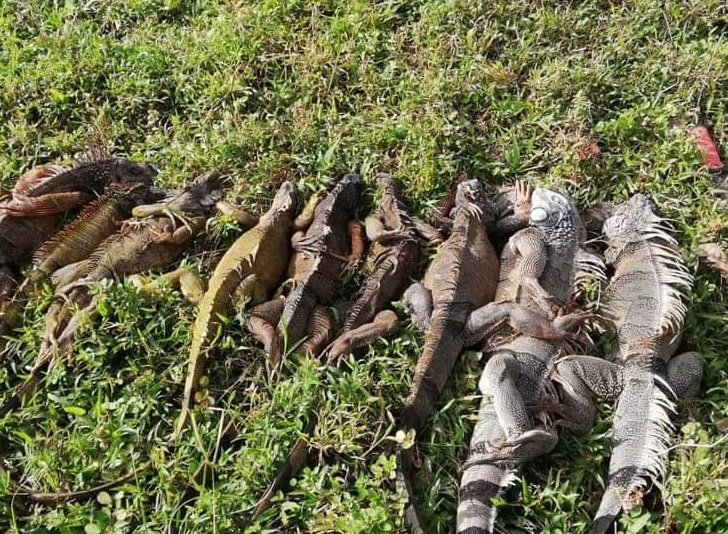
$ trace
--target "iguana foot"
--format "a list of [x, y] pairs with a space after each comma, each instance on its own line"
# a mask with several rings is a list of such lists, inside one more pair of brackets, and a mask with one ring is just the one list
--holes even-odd
[[563, 315], [558, 314], [553, 323], [554, 328], [560, 333], [567, 337], [578, 340], [580, 337], [576, 331], [585, 321], [594, 317], [595, 315], [594, 311], [585, 309]]
[[530, 183], [520, 180], [516, 180], [515, 185], [515, 194], [514, 211], [516, 215], [528, 216], [531, 210], [532, 205], [531, 200], [533, 189]]
[[314, 255], [319, 253], [321, 247], [320, 244], [320, 236], [311, 235], [311, 236], [300, 237], [300, 239], [296, 239], [292, 244], [293, 251], [299, 253], [306, 255]]
[[491, 443], [492, 448], [490, 452], [487, 456], [488, 460], [496, 462], [500, 461], [517, 462], [525, 462], [541, 455], [546, 454], [552, 450], [557, 444], [558, 438], [555, 428], [538, 427], [522, 433], [520, 436], [499, 442]]

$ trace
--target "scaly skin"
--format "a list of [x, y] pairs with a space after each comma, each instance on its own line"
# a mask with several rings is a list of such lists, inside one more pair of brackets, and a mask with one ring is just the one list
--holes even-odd
[[[447, 240], [443, 242], [427, 270], [422, 284], [414, 284], [405, 293], [404, 299], [418, 314], [417, 323], [426, 329], [425, 341], [417, 362], [409, 395], [405, 401], [400, 424], [401, 430], [420, 432], [463, 347], [463, 334], [471, 312], [494, 299], [498, 279], [499, 261], [487, 234], [486, 223], [492, 221], [492, 207], [487, 201], [481, 185], [474, 179], [458, 184], [452, 232]], [[414, 460], [412, 448], [398, 447], [398, 478], [409, 502], [405, 510], [405, 521], [412, 532], [423, 532], [414, 504], [411, 483], [411, 472]]]
[[50, 276], [55, 270], [88, 257], [102, 241], [117, 231], [121, 221], [129, 217], [133, 206], [146, 201], [159, 199], [150, 195], [150, 187], [144, 184], [136, 184], [128, 188], [110, 187], [104, 195], [86, 206], [77, 217], [38, 249], [34, 257], [32, 270], [27, 274], [27, 282], [33, 286]]
[[[14, 203], [12, 196], [0, 202], [0, 265], [6, 265], [16, 267], [22, 264], [40, 244], [50, 238], [58, 224], [59, 216], [55, 215], [39, 215], [20, 217], [15, 216], [5, 208]], [[56, 172], [56, 168], [50, 165], [34, 167], [19, 178], [11, 195], [15, 190], [24, 191]]]
[[375, 210], [365, 221], [367, 237], [371, 242], [369, 257], [370, 272], [364, 281], [358, 295], [346, 311], [339, 337], [333, 341], [328, 350], [328, 363], [338, 363], [341, 358], [357, 347], [365, 345], [387, 333], [391, 335], [396, 327], [388, 314], [374, 323], [376, 315], [399, 296], [415, 270], [419, 253], [418, 236], [432, 246], [442, 241], [442, 236], [433, 228], [409, 215], [398, 198], [397, 185], [391, 175], [382, 173], [375, 177], [380, 190], [380, 199]]
[[22, 180], [21, 185], [14, 190], [12, 200], [0, 206], [0, 211], [11, 217], [44, 216], [58, 214], [75, 208], [91, 200], [111, 184], [126, 186], [136, 183], [151, 183], [152, 178], [158, 174], [157, 169], [147, 164], [133, 162], [125, 158], [110, 157], [108, 158], [81, 162], [68, 169], [61, 169], [57, 167], [44, 167], [42, 176]]
[[[548, 339], [538, 339], [528, 334], [489, 342], [488, 360], [479, 383], [483, 397], [471, 442], [469, 457], [463, 469], [457, 517], [457, 532], [461, 534], [483, 534], [492, 532], [496, 512], [491, 500], [512, 484], [521, 465], [535, 456], [549, 452], [556, 444], [557, 437], [554, 428], [533, 427], [529, 406], [545, 404], [551, 363], [567, 346], [563, 335]], [[551, 316], [556, 309], [567, 305], [575, 293], [580, 264], [593, 265], [599, 273], [600, 262], [581, 250], [585, 235], [576, 208], [569, 199], [555, 192], [538, 189], [532, 194], [530, 226], [513, 235], [504, 248], [501, 258], [500, 279], [495, 299], [500, 303], [516, 302], [532, 312], [525, 321], [536, 324]], [[553, 324], [576, 324], [586, 316], [579, 313], [555, 318]], [[495, 304], [493, 308], [511, 308], [509, 304]], [[550, 327], [541, 325], [545, 332]]]
[[315, 207], [313, 221], [303, 237], [294, 236], [294, 255], [289, 268], [293, 288], [286, 298], [268, 302], [252, 311], [249, 327], [254, 336], [262, 342], [272, 363], [277, 365], [281, 359], [281, 349], [286, 343], [290, 347], [302, 340], [307, 334], [311, 318], [318, 306], [330, 305], [338, 283], [346, 268], [359, 258], [353, 258], [349, 237], [350, 227], [361, 201], [362, 183], [359, 175], [349, 174], [341, 179], [336, 185]]
[[470, 313], [493, 300], [498, 282], [499, 261], [488, 236], [486, 223], [492, 221], [492, 208], [488, 205], [481, 185], [474, 179], [459, 184], [452, 232], [449, 238], [442, 244], [427, 270], [422, 284], [411, 286], [405, 296], [406, 301], [424, 294], [431, 304], [425, 341], [416, 366], [411, 388], [403, 410], [401, 428], [419, 431], [431, 411], [435, 401], [448, 377], [457, 357], [463, 348], [462, 343], [463, 334]]
[[[46, 315], [46, 333], [38, 356], [27, 380], [4, 400], [0, 408], [0, 417], [19, 405], [22, 399], [35, 389], [42, 373], [53, 363], [54, 359], [71, 348], [75, 334], [83, 317], [88, 317], [95, 312], [95, 304], [87, 288], [88, 284], [115, 276], [119, 277], [165, 266], [178, 259], [191, 239], [205, 228], [206, 214], [210, 213], [221, 194], [220, 173], [213, 171], [197, 178], [177, 196], [166, 202], [156, 205], [158, 214], [128, 222], [115, 234], [102, 242], [88, 260], [80, 261], [75, 272], [82, 278], [57, 289], [56, 296]], [[165, 214], [170, 210], [179, 211], [187, 217], [191, 225], [178, 228], [176, 222]]]
[[[48, 240], [56, 229], [62, 213], [80, 207], [102, 194], [105, 188], [110, 185], [151, 184], [152, 178], [159, 172], [154, 167], [120, 158], [112, 158], [81, 163], [69, 169], [48, 165], [33, 168], [19, 178], [10, 194], [10, 198], [0, 202], [0, 268], [12, 272], [11, 279], [18, 279], [20, 267], [40, 244]], [[18, 308], [0, 300], [0, 335], [13, 327], [4, 318], [17, 316]], [[12, 291], [6, 291], [5, 300], [12, 295]]]
[[[346, 354], [379, 338], [393, 336], [399, 329], [399, 320], [393, 311], [383, 309], [401, 293], [416, 267], [419, 248], [417, 241], [418, 235], [433, 245], [442, 239], [438, 232], [421, 221], [417, 228], [412, 217], [408, 215], [397, 194], [397, 185], [391, 175], [382, 173], [374, 177], [380, 189], [380, 198], [374, 211], [366, 220], [365, 225], [367, 236], [372, 243], [369, 250], [370, 272], [362, 284], [362, 288], [354, 302], [347, 307], [340, 335], [327, 350], [328, 364], [338, 363]], [[253, 521], [270, 506], [270, 497], [287, 485], [290, 480], [303, 466], [307, 457], [308, 447], [306, 438], [302, 437], [295, 442], [274, 479], [256, 505], [248, 521]], [[324, 339], [328, 339], [328, 332], [333, 329], [331, 315], [326, 307], [318, 306], [309, 321], [309, 337], [298, 350], [303, 354], [316, 355]], [[309, 430], [303, 434], [310, 434], [315, 425], [308, 423]], [[315, 410], [310, 419], [315, 420]]]
[[289, 242], [296, 209], [295, 186], [289, 182], [284, 182], [277, 194], [269, 211], [261, 217], [257, 225], [243, 234], [227, 251], [219, 262], [210, 278], [207, 291], [200, 302], [198, 315], [193, 329], [188, 372], [185, 384], [181, 412], [175, 432], [175, 437], [184, 429], [190, 411], [194, 405], [194, 397], [205, 369], [205, 362], [211, 349], [212, 340], [219, 334], [218, 316], [228, 314], [233, 305], [232, 296], [237, 290], [241, 290], [242, 296], [259, 303], [276, 287], [285, 271], [289, 256]]
[[692, 280], [666, 222], [655, 214], [653, 206], [644, 195], [638, 194], [618, 207], [604, 225], [603, 230], [608, 247], [604, 256], [615, 272], [600, 298], [600, 311], [615, 336], [614, 363], [590, 356], [570, 356], [558, 361], [553, 372], [554, 379], [561, 385], [566, 424], [584, 432], [591, 427], [595, 416], [594, 398], [617, 399], [613, 427], [613, 446], [607, 487], [589, 533], [606, 533], [622, 508], [627, 509], [640, 502], [645, 487], [662, 475], [671, 437], [676, 398], [697, 395], [702, 374], [702, 358], [696, 353], [684, 353], [673, 357], [681, 336], [686, 308], [681, 293], [691, 287]]

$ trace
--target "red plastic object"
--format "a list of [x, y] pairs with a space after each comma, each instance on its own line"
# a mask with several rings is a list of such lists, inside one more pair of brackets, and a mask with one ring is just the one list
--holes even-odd
[[719, 173], [723, 171], [724, 165], [720, 157], [717, 146], [713, 140], [709, 129], [705, 126], [694, 126], [689, 133], [690, 137], [694, 140], [700, 149], [703, 155], [703, 162], [711, 172]]

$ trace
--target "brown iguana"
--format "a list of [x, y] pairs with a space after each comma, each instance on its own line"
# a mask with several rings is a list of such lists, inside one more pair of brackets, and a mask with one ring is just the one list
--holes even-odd
[[195, 396], [205, 369], [205, 362], [212, 348], [212, 342], [219, 332], [219, 316], [227, 314], [233, 307], [233, 295], [237, 301], [245, 299], [255, 302], [263, 301], [280, 281], [285, 271], [290, 253], [289, 244], [296, 211], [296, 197], [295, 186], [290, 182], [284, 182], [277, 193], [268, 212], [261, 217], [257, 225], [240, 236], [226, 252], [217, 265], [209, 281], [208, 288], [199, 305], [199, 311], [193, 329], [187, 376], [185, 384], [181, 411], [173, 438], [185, 428], [190, 411], [194, 406]]
[[[442, 244], [427, 270], [423, 282], [412, 284], [405, 292], [403, 300], [413, 312], [413, 321], [419, 329], [426, 331], [425, 341], [417, 362], [414, 375], [401, 417], [400, 428], [417, 433], [421, 430], [463, 347], [464, 332], [471, 312], [493, 300], [498, 280], [499, 261], [488, 237], [486, 224], [493, 222], [493, 208], [486, 198], [483, 188], [477, 180], [468, 180], [458, 183], [454, 207], [450, 213], [453, 223], [451, 235]], [[411, 472], [414, 460], [413, 448], [398, 447], [398, 483], [403, 487], [408, 504], [405, 510], [405, 520], [412, 532], [423, 532], [414, 504], [411, 482]]]
[[[374, 212], [365, 219], [366, 236], [372, 243], [369, 250], [369, 273], [361, 285], [361, 289], [353, 302], [347, 305], [340, 334], [327, 349], [328, 364], [339, 363], [340, 359], [354, 349], [369, 343], [380, 337], [394, 335], [400, 327], [397, 315], [391, 310], [383, 309], [399, 296], [416, 269], [419, 252], [418, 236], [432, 246], [442, 241], [441, 235], [426, 223], [409, 215], [398, 198], [397, 185], [391, 174], [380, 173], [375, 177], [380, 193]], [[308, 456], [308, 441], [305, 437], [315, 429], [316, 408], [310, 416], [314, 423], [307, 423], [303, 436], [297, 439], [273, 480], [257, 503], [248, 520], [252, 522], [270, 506], [270, 497], [285, 486], [303, 466]], [[322, 325], [313, 334], [327, 333], [327, 325]], [[317, 324], [326, 321], [328, 313], [322, 318], [314, 317], [313, 322]], [[310, 351], [315, 352], [320, 343], [313, 341]]]
[[617, 400], [613, 425], [613, 446], [607, 487], [589, 533], [607, 533], [618, 513], [640, 502], [644, 486], [662, 475], [671, 437], [676, 398], [697, 395], [702, 374], [702, 359], [697, 353], [691, 352], [673, 356], [680, 340], [686, 308], [681, 294], [692, 285], [692, 278], [679, 254], [676, 243], [665, 220], [655, 214], [652, 203], [643, 194], [637, 194], [621, 205], [604, 224], [603, 231], [608, 247], [604, 256], [614, 272], [600, 299], [600, 312], [616, 336], [614, 362], [587, 356], [567, 356], [556, 363], [552, 376], [561, 387], [562, 411], [566, 418], [564, 425], [585, 431], [590, 428], [595, 417], [594, 397]]
[[[469, 457], [463, 467], [457, 514], [457, 532], [461, 534], [484, 534], [492, 532], [495, 515], [492, 499], [500, 495], [515, 481], [518, 470], [524, 462], [538, 455], [547, 453], [556, 445], [557, 437], [554, 428], [532, 425], [532, 405], [544, 404], [550, 390], [549, 373], [554, 360], [568, 347], [565, 339], [540, 339], [522, 335], [488, 342], [487, 361], [478, 387], [483, 395], [476, 424], [471, 440]], [[575, 294], [581, 271], [602, 275], [602, 261], [582, 248], [586, 236], [576, 208], [571, 200], [562, 194], [544, 189], [535, 189], [531, 199], [530, 226], [511, 236], [502, 253], [500, 276], [495, 302], [516, 302], [546, 316], [551, 316], [552, 311], [568, 306]], [[588, 316], [576, 314], [573, 318], [578, 319]], [[568, 319], [568, 315], [554, 320]]]
[[[115, 184], [151, 183], [152, 178], [158, 174], [157, 169], [147, 164], [137, 163], [124, 158], [107, 158], [95, 160], [80, 160], [72, 167], [68, 169], [50, 165], [37, 167], [29, 171], [20, 178], [11, 192], [11, 198], [0, 204], [0, 264], [18, 263], [41, 243], [49, 238], [55, 227], [57, 217], [51, 217], [76, 208], [92, 200], [102, 193], [107, 186]], [[33, 228], [27, 219], [41, 219], [39, 229], [26, 233]]]
[[[185, 247], [195, 235], [204, 229], [207, 216], [220, 198], [222, 186], [220, 172], [212, 171], [198, 177], [180, 193], [167, 201], [152, 205], [138, 206], [132, 211], [144, 216], [128, 222], [115, 234], [103, 241], [87, 260], [72, 264], [75, 270], [74, 282], [58, 288], [54, 299], [46, 315], [46, 332], [40, 351], [26, 381], [4, 400], [0, 408], [0, 416], [15, 408], [26, 395], [34, 390], [41, 374], [51, 365], [55, 358], [69, 349], [82, 318], [87, 318], [95, 312], [95, 301], [88, 291], [88, 284], [116, 276], [123, 276], [166, 266], [179, 258]], [[188, 223], [178, 227], [176, 218], [184, 218]], [[169, 213], [175, 213], [175, 218], [170, 217]]]
[[418, 237], [430, 245], [439, 244], [443, 239], [439, 232], [424, 222], [408, 214], [398, 198], [397, 185], [390, 174], [380, 173], [375, 178], [380, 191], [380, 198], [373, 213], [365, 219], [366, 236], [372, 244], [368, 253], [370, 270], [352, 304], [347, 307], [339, 337], [335, 339], [327, 350], [329, 363], [337, 363], [346, 354], [356, 347], [364, 345], [387, 333], [391, 335], [396, 327], [396, 317], [391, 311], [381, 312], [389, 303], [400, 295], [416, 268], [419, 250]]
[[349, 234], [358, 209], [361, 203], [362, 183], [359, 174], [347, 174], [335, 186], [316, 206], [313, 213], [313, 220], [303, 236], [300, 231], [292, 240], [295, 252], [289, 266], [289, 274], [293, 287], [285, 298], [277, 298], [252, 309], [249, 325], [250, 332], [263, 343], [267, 354], [274, 365], [281, 361], [281, 347], [292, 347], [310, 333], [315, 334], [318, 321], [323, 314], [320, 307], [329, 305], [333, 299], [337, 285], [344, 271], [359, 259], [350, 244]]
[[[56, 229], [62, 213], [76, 208], [92, 200], [102, 193], [106, 187], [112, 184], [131, 184], [138, 183], [151, 184], [152, 179], [158, 172], [156, 168], [146, 164], [133, 162], [123, 158], [98, 157], [78, 160], [72, 168], [68, 169], [52, 165], [38, 166], [28, 171], [18, 179], [8, 198], [0, 201], [0, 268], [8, 277], [6, 282], [19, 280], [19, 268], [38, 246], [49, 239]], [[4, 319], [17, 316], [19, 311], [8, 300], [15, 290], [8, 284], [0, 298], [0, 335], [14, 326]]]
[[[26, 276], [26, 283], [33, 286], [44, 280], [58, 269], [86, 258], [93, 252], [100, 243], [118, 230], [121, 222], [129, 217], [134, 206], [146, 202], [161, 200], [159, 191], [152, 191], [148, 185], [138, 183], [130, 187], [110, 186], [102, 196], [88, 204], [84, 208], [72, 221], [37, 249], [33, 257], [33, 266]], [[23, 293], [23, 286], [18, 290]]]

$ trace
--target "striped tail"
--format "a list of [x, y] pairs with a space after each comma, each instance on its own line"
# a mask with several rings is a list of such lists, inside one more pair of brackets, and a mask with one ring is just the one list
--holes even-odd
[[464, 468], [459, 491], [459, 502], [457, 510], [456, 534], [492, 534], [496, 515], [496, 509], [492, 503], [492, 499], [503, 494], [507, 489], [517, 481], [516, 470], [487, 463], [474, 463]]
[[502, 494], [517, 481], [517, 462], [496, 463], [490, 453], [491, 443], [506, 439], [490, 398], [484, 397], [481, 401], [476, 425], [471, 439], [469, 457], [463, 468], [459, 492], [459, 502], [457, 510], [456, 530], [457, 534], [489, 534], [493, 531], [496, 514], [496, 509], [492, 500]]
[[671, 418], [675, 411], [672, 390], [663, 378], [649, 370], [630, 369], [629, 362], [626, 367], [624, 389], [618, 401], [614, 417], [613, 447], [609, 470], [609, 481], [595, 518], [590, 527], [589, 534], [603, 534], [610, 531], [610, 527], [622, 508], [627, 509], [641, 502], [641, 490], [651, 482], [659, 482], [664, 473], [665, 461], [669, 447], [673, 428]]
[[608, 487], [605, 491], [594, 519], [590, 527], [589, 534], [597, 534], [595, 533], [605, 534], [610, 531], [616, 532], [613, 526], [614, 522], [622, 509], [622, 500], [619, 492], [616, 488]]

